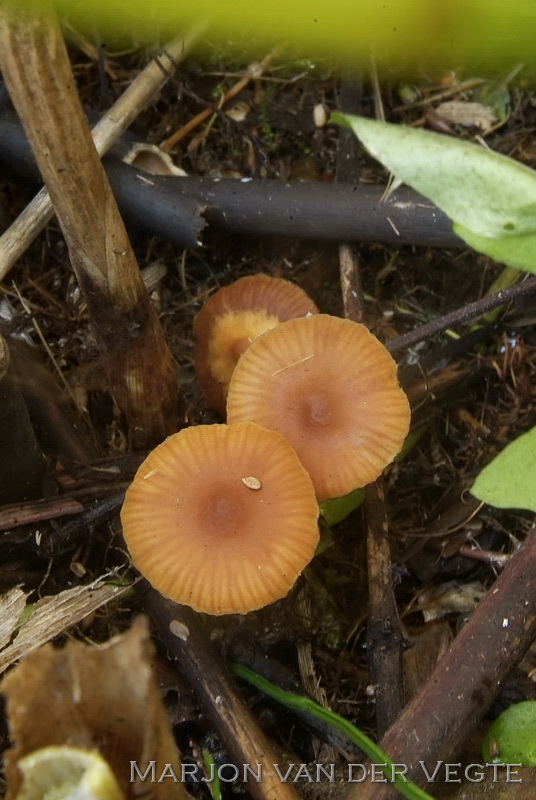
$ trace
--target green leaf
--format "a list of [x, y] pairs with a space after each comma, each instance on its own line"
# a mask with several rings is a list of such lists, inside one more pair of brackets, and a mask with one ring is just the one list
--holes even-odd
[[332, 114], [332, 121], [349, 126], [371, 154], [400, 179], [436, 203], [455, 222], [483, 237], [515, 236], [536, 232], [536, 172], [518, 162], [474, 144], [435, 133], [349, 115], [336, 113]]
[[365, 494], [364, 489], [358, 488], [343, 496], [334, 498], [330, 498], [319, 503], [320, 511], [322, 516], [328, 525], [332, 526], [343, 520], [347, 516], [354, 510], [362, 504]]
[[511, 443], [489, 464], [482, 471], [478, 476], [471, 490], [472, 494], [480, 500], [500, 508], [516, 508], [530, 510], [536, 512], [536, 426], [528, 432], [522, 435]]
[[476, 250], [487, 255], [496, 260], [514, 267], [536, 273], [536, 234], [530, 234], [511, 237], [497, 238], [487, 238], [476, 235], [460, 224], [455, 223], [453, 227], [455, 232], [470, 246]]
[[350, 127], [369, 152], [383, 164], [398, 178], [431, 200], [453, 220], [456, 232], [473, 247], [513, 266], [536, 271], [536, 172], [513, 160], [474, 144], [431, 132], [381, 122], [335, 112], [330, 120]]
[[510, 707], [499, 716], [491, 726], [483, 743], [482, 752], [486, 763], [509, 764], [521, 764], [528, 767], [536, 767], [536, 701], [524, 701]]

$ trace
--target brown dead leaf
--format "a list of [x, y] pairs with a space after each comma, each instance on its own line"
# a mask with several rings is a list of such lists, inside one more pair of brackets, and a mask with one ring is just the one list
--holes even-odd
[[486, 594], [486, 588], [478, 581], [463, 583], [459, 581], [450, 581], [438, 586], [433, 587], [421, 594], [418, 599], [419, 610], [423, 612], [423, 617], [426, 622], [442, 618], [450, 613], [466, 613], [471, 612]]
[[184, 797], [183, 785], [170, 780], [143, 783], [138, 779], [131, 783], [131, 761], [136, 762], [143, 773], [151, 760], [155, 761], [160, 773], [169, 763], [180, 780], [181, 773], [179, 756], [152, 672], [150, 657], [152, 653], [147, 621], [140, 618], [128, 633], [114, 638], [104, 645], [92, 647], [78, 642], [69, 642], [62, 650], [49, 644], [28, 655], [2, 682], [2, 692], [6, 695], [10, 735], [15, 745], [6, 753], [7, 800], [17, 797], [22, 778], [16, 762], [23, 757], [47, 747], [63, 745], [99, 753], [111, 768], [126, 799], [139, 797], [141, 789], [145, 800], [179, 800]]
[[435, 110], [435, 114], [448, 123], [461, 125], [465, 127], [476, 127], [483, 133], [488, 132], [497, 120], [496, 115], [491, 107], [475, 102], [449, 101], [440, 104]]

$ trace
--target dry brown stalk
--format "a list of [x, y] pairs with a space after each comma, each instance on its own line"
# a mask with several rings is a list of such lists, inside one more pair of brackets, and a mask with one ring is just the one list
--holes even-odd
[[48, 189], [68, 247], [72, 265], [84, 295], [97, 340], [101, 348], [111, 390], [127, 422], [133, 446], [149, 445], [162, 440], [175, 426], [177, 411], [177, 387], [176, 370], [155, 310], [151, 304], [114, 198], [94, 145], [76, 88], [63, 38], [52, 9], [40, 0], [29, 0], [22, 9], [15, 10], [9, 3], [0, 9], [0, 63], [9, 93], [25, 129], [41, 173]]
[[[174, 73], [176, 66], [193, 47], [204, 27], [200, 25], [183, 36], [177, 37], [166, 45], [161, 53], [150, 62], [93, 128], [92, 133], [97, 151], [101, 157], [109, 150]], [[23, 254], [50, 219], [54, 212], [47, 188], [43, 187], [8, 229], [0, 238], [0, 281], [4, 278], [11, 268]]]

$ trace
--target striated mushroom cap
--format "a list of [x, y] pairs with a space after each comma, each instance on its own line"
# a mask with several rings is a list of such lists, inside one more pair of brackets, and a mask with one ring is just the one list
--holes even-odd
[[152, 452], [141, 466], [127, 492], [121, 515], [124, 537], [135, 566], [163, 596], [209, 614], [244, 613], [265, 606], [286, 595], [314, 554], [319, 537], [317, 524], [318, 508], [311, 480], [291, 446], [281, 435], [250, 422], [233, 425], [203, 425], [185, 429], [167, 439]]
[[399, 452], [409, 429], [410, 413], [408, 399], [398, 383], [396, 363], [381, 342], [363, 325], [329, 315], [319, 314], [311, 317], [289, 320], [261, 336], [250, 346], [237, 365], [230, 383], [227, 404], [228, 422], [234, 423], [250, 420], [280, 433], [291, 443], [311, 477], [319, 500], [340, 496], [374, 481]]
[[291, 282], [261, 274], [244, 277], [221, 289], [209, 298], [195, 319], [194, 332], [196, 338], [195, 357], [195, 370], [209, 406], [224, 416], [228, 385], [238, 359], [254, 339], [283, 321], [296, 317], [319, 313], [317, 307], [304, 291]]

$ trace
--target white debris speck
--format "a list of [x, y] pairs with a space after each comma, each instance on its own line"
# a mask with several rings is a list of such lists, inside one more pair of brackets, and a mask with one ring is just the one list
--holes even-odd
[[253, 490], [257, 490], [261, 489], [262, 485], [261, 481], [255, 477], [249, 476], [241, 479], [245, 486]]
[[313, 117], [315, 126], [319, 128], [323, 127], [327, 124], [328, 118], [328, 112], [326, 107], [323, 103], [319, 103], [314, 106], [313, 113]]
[[177, 620], [172, 620], [169, 625], [169, 629], [172, 634], [178, 638], [185, 641], [189, 638], [190, 633], [189, 629], [185, 624], [180, 622]]

